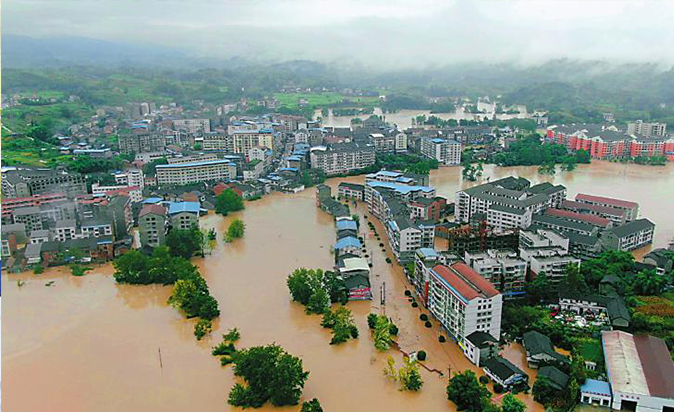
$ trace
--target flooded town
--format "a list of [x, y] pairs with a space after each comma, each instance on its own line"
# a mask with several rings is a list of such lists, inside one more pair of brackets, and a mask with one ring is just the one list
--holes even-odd
[[1, 213], [2, 403], [6, 411], [269, 411], [674, 412], [674, 73], [668, 53], [654, 39], [666, 44], [671, 4], [643, 5], [630, 0], [610, 8], [594, 0], [573, 5], [545, 0], [535, 7], [514, 2], [406, 5], [363, 2], [197, 2], [190, 5], [152, 0], [136, 4], [81, 3], [75, 11], [64, 2], [7, 3], [3, 9]]

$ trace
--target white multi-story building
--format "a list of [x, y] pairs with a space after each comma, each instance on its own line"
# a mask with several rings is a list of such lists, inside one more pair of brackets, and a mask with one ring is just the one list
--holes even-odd
[[511, 299], [524, 296], [525, 288], [527, 268], [527, 262], [520, 258], [516, 252], [505, 250], [502, 251], [490, 249], [485, 252], [476, 252], [472, 253], [466, 252], [464, 259], [467, 264], [481, 276], [488, 281], [503, 295], [504, 299]]
[[210, 124], [210, 119], [179, 119], [174, 121], [174, 128], [177, 130], [184, 130], [190, 133], [201, 132], [208, 133], [211, 131]]
[[398, 153], [404, 153], [408, 151], [408, 139], [406, 134], [400, 131], [396, 130], [395, 133], [395, 152]]
[[462, 348], [466, 347], [464, 340], [473, 332], [478, 331], [487, 333], [499, 341], [501, 329], [502, 295], [486, 280], [464, 263], [458, 262], [450, 266], [440, 265], [435, 266], [430, 272], [429, 310], [435, 316], [450, 335]]
[[209, 133], [204, 133], [203, 138], [202, 146], [203, 150], [216, 150], [223, 151], [228, 153], [233, 152], [233, 141], [232, 137], [225, 133], [213, 132]]
[[631, 135], [639, 135], [647, 137], [664, 137], [666, 133], [666, 123], [647, 123], [640, 120], [635, 121], [637, 122], [632, 122], [628, 123], [627, 133]]
[[144, 187], [144, 175], [141, 169], [130, 169], [124, 172], [115, 174], [115, 180], [118, 185], [124, 185], [132, 187], [137, 185], [142, 190]]
[[399, 217], [388, 221], [386, 225], [387, 235], [391, 248], [398, 261], [403, 262], [412, 261], [414, 258], [414, 253], [421, 248], [432, 248], [435, 234], [435, 224], [425, 224], [421, 222], [417, 223], [413, 222], [407, 217]]
[[[469, 188], [456, 193], [456, 208], [455, 215], [457, 220], [461, 222], [469, 222], [473, 215], [478, 213], [486, 215], [489, 221], [490, 213], [492, 222], [500, 228], [515, 227], [526, 228], [531, 224], [534, 214], [542, 212], [551, 205], [551, 197], [547, 192], [535, 193], [525, 190], [515, 190], [502, 187], [502, 183], [506, 179]], [[559, 193], [558, 188], [554, 187], [554, 193]], [[560, 190], [566, 191], [562, 186]]]
[[461, 143], [455, 140], [442, 138], [422, 137], [420, 141], [420, 151], [425, 156], [438, 161], [442, 165], [457, 165], [461, 163], [461, 154], [462, 148]]
[[272, 154], [271, 150], [264, 147], [255, 147], [250, 149], [249, 154], [249, 161], [258, 160], [263, 162], [269, 158]]
[[208, 161], [177, 164], [157, 165], [156, 170], [157, 183], [161, 185], [164, 184], [183, 185], [205, 181], [220, 180], [228, 180], [236, 178], [236, 165], [227, 160], [216, 160], [214, 161]]
[[266, 129], [252, 130], [234, 130], [231, 135], [233, 140], [233, 152], [241, 154], [248, 157], [251, 149], [257, 147], [264, 147], [274, 150], [274, 138], [273, 129]]
[[561, 247], [546, 247], [542, 248], [534, 248], [530, 249], [520, 248], [520, 257], [528, 263], [530, 271], [534, 277], [544, 271], [551, 283], [556, 284], [565, 278], [567, 273], [567, 268], [569, 265], [580, 266], [581, 260], [569, 254]]
[[532, 210], [515, 208], [498, 204], [492, 204], [487, 211], [487, 222], [491, 227], [502, 230], [514, 228], [527, 228], [531, 225], [532, 219]]
[[312, 148], [310, 156], [312, 168], [319, 169], [323, 171], [326, 175], [332, 175], [346, 173], [368, 167], [375, 163], [375, 150], [373, 146], [363, 145], [352, 142], [350, 143], [344, 143], [334, 144], [327, 147], [324, 146]]

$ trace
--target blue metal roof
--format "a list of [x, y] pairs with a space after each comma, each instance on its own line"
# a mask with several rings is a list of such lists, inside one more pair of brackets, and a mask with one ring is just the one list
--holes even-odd
[[349, 220], [341, 220], [336, 223], [336, 226], [337, 230], [346, 230], [348, 229], [353, 230], [357, 230], [357, 225], [355, 221]]
[[426, 257], [437, 257], [439, 256], [436, 250], [435, 250], [431, 248], [421, 248], [417, 250], [417, 251]]
[[381, 187], [392, 189], [403, 194], [406, 194], [412, 191], [416, 191], [431, 192], [435, 190], [431, 187], [425, 186], [416, 186], [400, 185], [392, 183], [386, 182], [373, 181], [366, 184], [374, 188]]
[[159, 169], [181, 167], [190, 167], [206, 165], [219, 164], [227, 164], [232, 163], [228, 160], [213, 160], [215, 161], [210, 161], [194, 162], [178, 164], [173, 164], [157, 165], [156, 168]]
[[346, 248], [350, 247], [357, 248], [361, 248], [361, 242], [356, 237], [348, 236], [350, 237], [345, 237], [341, 239], [335, 244], [334, 248], [337, 250]]
[[185, 212], [198, 214], [200, 210], [200, 202], [170, 202], [169, 205], [169, 212], [168, 210], [169, 215]]
[[151, 198], [147, 198], [142, 201], [143, 204], [157, 204], [162, 202], [163, 200], [162, 198], [158, 197], [149, 197]]
[[611, 397], [611, 389], [609, 383], [607, 382], [587, 378], [585, 382], [580, 389], [582, 393], [590, 393], [604, 396]]

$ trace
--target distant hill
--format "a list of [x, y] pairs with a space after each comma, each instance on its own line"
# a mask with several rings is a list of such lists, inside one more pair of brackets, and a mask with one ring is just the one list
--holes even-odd
[[2, 34], [2, 61], [3, 67], [16, 68], [57, 67], [78, 65], [149, 66], [170, 66], [180, 65], [185, 62], [187, 56], [180, 51], [162, 46], [124, 44], [82, 37], [67, 37], [37, 38], [8, 34]]

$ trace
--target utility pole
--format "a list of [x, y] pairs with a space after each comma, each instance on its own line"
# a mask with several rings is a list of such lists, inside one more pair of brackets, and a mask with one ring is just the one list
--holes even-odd
[[163, 369], [163, 364], [162, 359], [161, 350], [162, 349], [158, 348], [158, 352], [160, 365], [160, 369], [164, 370]]

